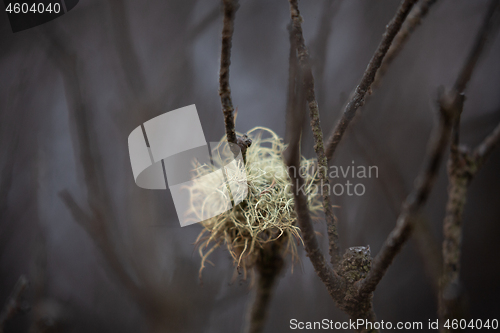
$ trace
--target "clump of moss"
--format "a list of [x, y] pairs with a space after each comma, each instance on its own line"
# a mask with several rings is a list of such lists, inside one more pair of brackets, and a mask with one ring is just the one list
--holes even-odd
[[[283, 255], [290, 254], [293, 260], [297, 260], [297, 246], [302, 242], [295, 212], [292, 189], [287, 167], [283, 158], [283, 151], [287, 148], [279, 136], [268, 128], [256, 127], [247, 133], [253, 144], [247, 149], [245, 169], [246, 173], [233, 173], [227, 181], [236, 183], [246, 181], [248, 188], [248, 194], [242, 202], [221, 214], [202, 222], [203, 229], [196, 242], [199, 246], [199, 251], [201, 258], [200, 276], [209, 256], [217, 247], [225, 245], [231, 255], [238, 270], [242, 268], [245, 279], [248, 270], [254, 267], [258, 259], [260, 252], [268, 242], [278, 242]], [[313, 218], [318, 218], [322, 209], [322, 204], [317, 194], [316, 177], [316, 160], [302, 157], [301, 162], [300, 175], [305, 180], [303, 189], [306, 194], [310, 211]], [[200, 200], [200, 192], [196, 187], [189, 190], [192, 195], [191, 200], [206, 209], [206, 200]], [[196, 177], [207, 175], [216, 169], [212, 166], [202, 165], [196, 169]], [[194, 183], [194, 187], [199, 186]], [[198, 208], [193, 206], [193, 210]]]

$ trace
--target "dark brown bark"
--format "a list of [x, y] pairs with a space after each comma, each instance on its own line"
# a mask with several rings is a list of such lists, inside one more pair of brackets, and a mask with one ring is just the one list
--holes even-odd
[[232, 101], [231, 92], [229, 81], [229, 73], [231, 61], [231, 55], [232, 39], [234, 31], [234, 20], [236, 11], [238, 8], [238, 0], [223, 0], [223, 15], [224, 13], [222, 36], [222, 42], [220, 66], [219, 81], [219, 92], [224, 118], [227, 140], [230, 143], [237, 143], [234, 119], [234, 109]]

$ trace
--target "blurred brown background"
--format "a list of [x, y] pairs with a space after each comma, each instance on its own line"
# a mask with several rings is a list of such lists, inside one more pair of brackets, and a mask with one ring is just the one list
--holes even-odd
[[[169, 191], [147, 191], [135, 186], [128, 157], [127, 136], [135, 127], [161, 113], [195, 103], [208, 141], [219, 140], [225, 132], [217, 87], [222, 20], [219, 1], [155, 1], [81, 0], [77, 7], [67, 14], [39, 27], [13, 34], [6, 15], [0, 14], [0, 306], [5, 302], [20, 274], [26, 274], [32, 285], [25, 297], [32, 310], [9, 321], [5, 332], [237, 332], [242, 328], [250, 294], [249, 281], [230, 283], [234, 271], [228, 251], [218, 250], [211, 256], [215, 266], [204, 269], [202, 286], [197, 278], [200, 259], [193, 245], [201, 226], [180, 228]], [[438, 87], [452, 84], [468, 52], [487, 8], [487, 1], [439, 0], [413, 35], [357, 118], [339, 149], [334, 165], [378, 165], [380, 178], [360, 181], [366, 186], [366, 195], [334, 197], [342, 247], [370, 245], [374, 255], [394, 225], [400, 204], [410, 189], [423, 159], [429, 135], [437, 120], [436, 103]], [[399, 2], [395, 1], [336, 1], [330, 11], [323, 0], [301, 1], [305, 37], [315, 66], [323, 131], [328, 134], [338, 119], [342, 106], [360, 78]], [[268, 126], [283, 137], [287, 81], [289, 8], [287, 1], [243, 0], [236, 16], [230, 79], [234, 103], [238, 108], [236, 129], [243, 133], [256, 126]], [[463, 283], [471, 319], [492, 319], [500, 313], [500, 257], [497, 250], [500, 237], [500, 149], [496, 150], [472, 183], [464, 216]], [[397, 258], [375, 293], [375, 310], [380, 321], [427, 321], [436, 319], [437, 298], [425, 263], [437, 258], [431, 245], [412, 239]], [[301, 250], [302, 259], [291, 274], [289, 265], [274, 296], [266, 332], [288, 332], [290, 318], [306, 321], [348, 319], [335, 306]], [[462, 123], [462, 142], [476, 146], [500, 121], [500, 36], [496, 36], [481, 59], [469, 85]], [[106, 243], [119, 258], [113, 262], [69, 211], [58, 194], [66, 189], [86, 212], [94, 200], [106, 199], [104, 220], [112, 234]], [[423, 214], [433, 237], [440, 242], [446, 198], [447, 175], [442, 165], [440, 177]], [[322, 15], [328, 15], [331, 30], [323, 43], [313, 44]], [[304, 136], [303, 154], [313, 157], [311, 133]], [[87, 164], [94, 164], [92, 180], [99, 188], [94, 190], [85, 174]], [[86, 146], [93, 160], [81, 160]], [[320, 66], [322, 48], [326, 54], [324, 66]], [[81, 133], [86, 125], [87, 141], [83, 142]], [[123, 267], [121, 274], [113, 264]], [[316, 228], [325, 234], [322, 224]]]

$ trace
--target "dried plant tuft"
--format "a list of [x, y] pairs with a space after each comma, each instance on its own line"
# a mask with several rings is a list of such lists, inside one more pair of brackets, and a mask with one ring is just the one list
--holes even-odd
[[[210, 254], [219, 246], [225, 245], [231, 255], [238, 270], [243, 269], [243, 278], [246, 279], [248, 271], [254, 267], [265, 244], [277, 241], [284, 256], [290, 254], [293, 261], [297, 260], [297, 247], [302, 241], [295, 211], [291, 183], [283, 156], [286, 146], [278, 135], [270, 129], [262, 127], [257, 127], [246, 133], [253, 142], [246, 152], [246, 179], [248, 186], [248, 195], [242, 202], [231, 209], [201, 223], [204, 228], [198, 237], [196, 243], [199, 247], [199, 252], [202, 259], [200, 270], [200, 277]], [[317, 163], [315, 159], [307, 159], [302, 156], [300, 170], [295, 171], [305, 180], [303, 189], [308, 199], [308, 206], [313, 217], [319, 218], [322, 211], [322, 204], [317, 192]], [[203, 204], [204, 210], [208, 209], [207, 199], [201, 200], [199, 196], [203, 193], [203, 189], [195, 187], [206, 186], [195, 182], [190, 189], [193, 206], [193, 210]], [[197, 177], [206, 175], [214, 171], [215, 167], [201, 164], [196, 170]], [[245, 174], [234, 173], [227, 182], [240, 182], [245, 179]], [[221, 142], [226, 142], [224, 137]]]

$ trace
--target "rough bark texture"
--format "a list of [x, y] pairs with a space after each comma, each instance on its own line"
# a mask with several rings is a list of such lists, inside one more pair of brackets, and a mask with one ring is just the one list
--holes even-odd
[[224, 15], [222, 35], [222, 44], [220, 64], [219, 83], [219, 90], [224, 118], [227, 140], [230, 143], [237, 143], [236, 132], [235, 134], [234, 109], [231, 96], [231, 91], [229, 83], [229, 72], [231, 61], [231, 56], [232, 38], [234, 30], [234, 19], [236, 11], [238, 8], [238, 2], [235, 0], [223, 0], [223, 11]]
[[448, 176], [449, 180], [448, 199], [445, 218], [443, 222], [443, 268], [440, 282], [439, 303], [439, 314], [441, 321], [440, 332], [450, 332], [455, 330], [442, 326], [447, 320], [460, 319], [464, 318], [464, 305], [462, 288], [460, 281], [462, 240], [463, 234], [462, 217], [466, 201], [468, 186], [491, 152], [500, 139], [500, 124], [471, 154], [470, 149], [460, 146], [460, 118], [465, 98], [463, 94], [471, 78], [477, 63], [485, 49], [488, 41], [499, 26], [495, 22], [495, 18], [500, 12], [500, 2], [492, 0], [489, 6], [470, 52], [464, 63], [450, 94], [455, 102], [447, 104], [451, 111], [456, 112], [457, 116], [453, 124], [453, 140], [450, 150], [450, 156], [448, 162]]

